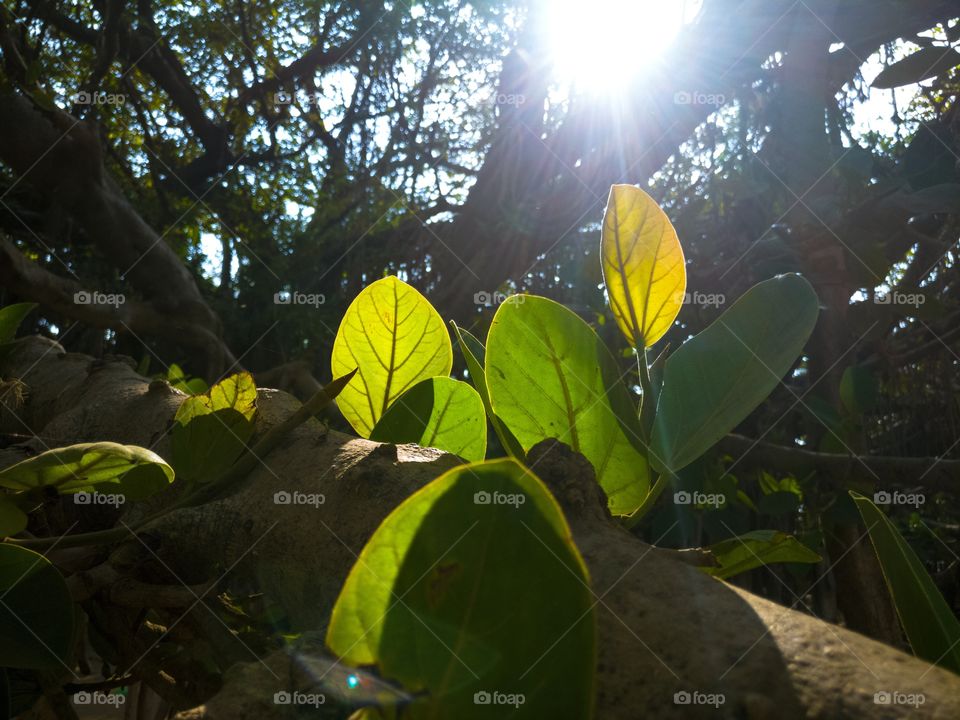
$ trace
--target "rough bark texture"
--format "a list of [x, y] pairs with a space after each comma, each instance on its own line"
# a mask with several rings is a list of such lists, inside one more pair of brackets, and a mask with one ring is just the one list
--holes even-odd
[[[591, 575], [599, 627], [597, 718], [717, 717], [714, 707], [674, 704], [674, 693], [683, 690], [725, 694], [720, 716], [743, 718], [960, 718], [960, 678], [850, 631], [775, 604], [707, 576], [679, 559], [676, 552], [656, 549], [640, 541], [610, 519], [588, 463], [561, 445], [548, 442], [536, 447], [537, 471], [563, 506]], [[259, 588], [270, 601], [282, 607], [293, 628], [322, 630], [340, 587], [356, 556], [381, 520], [412, 491], [458, 461], [441, 453], [411, 446], [392, 447], [341, 435], [312, 421], [300, 427], [254, 471], [234, 496], [205, 506], [178, 511], [158, 520], [143, 535], [164, 565], [170, 584], [219, 582], [218, 590]], [[164, 433], [182, 396], [164, 383], [147, 383], [126, 364], [64, 353], [57, 344], [33, 337], [20, 342], [0, 368], [3, 378], [20, 377], [30, 389], [21, 409], [2, 408], [0, 433], [35, 433], [34, 449], [74, 442], [106, 439], [152, 446], [163, 456], [169, 449]], [[194, 690], [214, 696], [190, 717], [231, 720], [271, 717], [272, 693], [296, 681], [297, 671], [280, 651], [260, 662], [234, 637], [226, 637], [241, 662], [230, 670], [219, 693], [217, 682]], [[282, 393], [262, 389], [259, 403], [261, 428], [289, 414], [298, 401]], [[279, 490], [325, 494], [322, 506], [274, 504], [272, 495]], [[918, 708], [874, 703], [874, 692], [923, 693], [926, 702]], [[0, 454], [0, 466], [16, 460], [24, 450], [9, 447]], [[130, 537], [126, 550], [143, 553], [140, 541]], [[124, 552], [123, 545], [112, 552], [114, 560]], [[147, 650], [143, 664], [156, 661]], [[202, 607], [191, 615], [208, 615]]]

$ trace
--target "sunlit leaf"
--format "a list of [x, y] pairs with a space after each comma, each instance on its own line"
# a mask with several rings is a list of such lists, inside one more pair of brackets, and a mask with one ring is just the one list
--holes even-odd
[[[588, 575], [558, 505], [540, 480], [514, 460], [499, 460], [452, 469], [410, 497], [389, 515], [364, 548], [335, 605], [326, 640], [332, 651], [350, 665], [375, 666], [379, 676], [399, 682], [414, 699], [402, 717], [477, 720], [491, 717], [584, 719], [591, 716], [595, 654], [595, 621]], [[524, 696], [522, 704], [483, 704], [484, 693]]]
[[822, 559], [819, 555], [801, 543], [794, 537], [782, 532], [771, 530], [756, 530], [712, 545], [708, 548], [720, 566], [703, 568], [707, 573], [723, 579], [765, 565], [776, 563], [816, 563]]
[[476, 390], [465, 383], [448, 377], [436, 377], [421, 381], [401, 395], [387, 410], [377, 423], [370, 435], [370, 440], [395, 443], [415, 443], [425, 447], [433, 447], [452, 453], [469, 461], [483, 460], [486, 452], [486, 421], [483, 404]]
[[394, 400], [418, 382], [431, 377], [448, 375], [452, 366], [452, 348], [446, 328], [438, 313], [416, 289], [391, 276], [372, 283], [355, 298], [342, 319], [334, 344], [331, 361], [333, 376], [343, 375], [356, 368], [360, 370], [336, 400], [342, 413], [359, 435], [368, 438], [374, 426]]
[[19, 303], [0, 308], [0, 343], [4, 343], [13, 340], [20, 325], [26, 316], [31, 311], [36, 307], [36, 303]]
[[490, 403], [484, 368], [485, 358], [485, 349], [483, 343], [467, 330], [457, 326], [455, 322], [451, 321], [452, 326], [467, 367], [470, 379], [481, 398], [486, 414], [500, 441], [503, 448], [509, 455], [522, 461], [524, 456], [523, 448], [503, 422], [494, 414]]
[[556, 438], [582, 454], [592, 463], [613, 514], [629, 514], [639, 507], [649, 491], [649, 479], [644, 458], [635, 445], [640, 435], [636, 422], [636, 414], [625, 388], [619, 381], [616, 363], [596, 333], [578, 316], [558, 303], [535, 296], [515, 295], [502, 304], [494, 317], [488, 337], [485, 374], [493, 411], [509, 428], [525, 451], [546, 438]]
[[4, 598], [0, 606], [0, 667], [64, 671], [71, 650], [73, 630], [73, 606], [68, 589], [61, 575], [45, 557], [25, 548], [9, 544], [0, 544], [0, 597]]
[[666, 214], [646, 192], [633, 185], [614, 185], [611, 189], [603, 221], [601, 247], [603, 274], [612, 311], [619, 327], [633, 347], [649, 347], [658, 341], [669, 329], [682, 306], [686, 283], [685, 259], [677, 234]]
[[244, 371], [229, 377], [214, 385], [204, 394], [190, 396], [183, 401], [175, 416], [175, 426], [171, 435], [173, 462], [178, 474], [183, 480], [203, 482], [211, 480], [235, 462], [246, 449], [246, 444], [254, 433], [257, 392], [253, 377]]
[[667, 359], [651, 442], [651, 463], [660, 472], [676, 472], [697, 458], [740, 423], [766, 398], [796, 361], [813, 329], [818, 315], [818, 300], [811, 285], [799, 275], [787, 274], [762, 282], [752, 288], [705, 330], [682, 345]]
[[[155, 467], [148, 477], [154, 491], [161, 489], [174, 480], [174, 471], [160, 456], [145, 448], [108, 442], [79, 444], [53, 449], [0, 470], [0, 486], [19, 491], [51, 486], [63, 494], [113, 487], [112, 492], [122, 493], [129, 474], [140, 469]], [[158, 476], [153, 472], [159, 473], [162, 485], [152, 483]]]
[[890, 520], [868, 498], [851, 491], [851, 495], [866, 526], [894, 604], [905, 633], [915, 654], [924, 659], [960, 673], [960, 624], [916, 554]]

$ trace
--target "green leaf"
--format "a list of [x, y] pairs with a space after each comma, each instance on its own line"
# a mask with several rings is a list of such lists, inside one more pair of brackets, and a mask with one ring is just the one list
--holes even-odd
[[611, 308], [619, 328], [633, 347], [640, 348], [652, 346], [669, 330], [682, 306], [686, 284], [685, 260], [678, 236], [669, 219], [653, 198], [635, 185], [612, 185], [602, 225], [601, 254], [603, 274]]
[[[591, 716], [595, 654], [595, 619], [588, 575], [559, 506], [539, 479], [511, 458], [454, 468], [411, 496], [388, 516], [364, 548], [335, 603], [326, 644], [346, 662], [355, 665], [375, 665], [380, 676], [396, 680], [417, 697], [403, 717], [478, 720], [494, 717], [583, 719]], [[476, 693], [522, 694], [523, 704], [497, 707], [474, 703]]]
[[14, 339], [18, 328], [27, 315], [31, 311], [37, 306], [36, 303], [19, 303], [0, 308], [0, 344], [8, 342]]
[[486, 422], [482, 400], [476, 391], [466, 383], [446, 377], [436, 377], [421, 381], [397, 398], [377, 423], [370, 435], [371, 440], [394, 443], [415, 443], [425, 447], [437, 448], [457, 455], [469, 461], [483, 461], [486, 450]]
[[651, 461], [660, 472], [676, 472], [701, 455], [748, 416], [769, 394], [793, 365], [812, 331], [818, 315], [818, 298], [809, 283], [799, 275], [787, 274], [762, 282], [753, 287], [711, 325], [679, 348], [667, 359], [651, 443]]
[[489, 331], [485, 374], [493, 411], [510, 429], [525, 451], [544, 439], [556, 438], [582, 454], [593, 464], [599, 482], [606, 493], [611, 512], [616, 515], [630, 514], [640, 506], [650, 490], [646, 459], [633, 444], [640, 435], [636, 421], [636, 414], [626, 390], [618, 378], [616, 362], [595, 332], [578, 316], [558, 303], [536, 296], [515, 295], [499, 306]]
[[380, 418], [397, 397], [423, 379], [449, 375], [452, 365], [452, 347], [445, 325], [437, 312], [418, 291], [395, 277], [391, 276], [372, 283], [357, 296], [348, 308], [340, 324], [333, 348], [331, 361], [333, 376], [340, 376], [359, 367], [359, 372], [337, 398], [337, 403], [344, 416], [359, 435], [367, 438]]
[[[78, 444], [50, 450], [0, 470], [0, 486], [19, 491], [51, 486], [63, 494], [107, 489], [120, 494], [137, 492], [137, 482], [146, 478], [152, 491], [165, 488], [174, 478], [174, 471], [160, 456], [145, 448], [108, 442]], [[162, 485], [156, 485], [157, 473], [163, 478]], [[147, 474], [142, 468], [155, 467]]]
[[[205, 381], [201, 378], [192, 378], [188, 379], [181, 367], [173, 362], [168, 369], [166, 379], [171, 386], [189, 395], [196, 395], [208, 392], [209, 388]], [[145, 358], [149, 361], [149, 357]]]
[[179, 477], [187, 481], [205, 482], [211, 480], [232, 465], [246, 449], [246, 444], [254, 433], [257, 391], [252, 375], [244, 372], [229, 377], [214, 385], [207, 393], [186, 398], [178, 409], [171, 438], [173, 463]]
[[775, 563], [818, 563], [822, 557], [801, 543], [794, 537], [782, 532], [771, 530], [758, 530], [711, 545], [709, 550], [718, 563], [720, 567], [704, 567], [704, 571], [719, 578], [724, 579], [758, 567]]
[[895, 607], [906, 635], [915, 654], [930, 662], [960, 673], [960, 624], [915, 553], [890, 520], [866, 497], [849, 491], [867, 528]]
[[842, 377], [840, 387], [840, 399], [846, 409], [853, 415], [861, 415], [871, 410], [875, 407], [880, 388], [877, 380], [873, 372], [866, 368], [858, 366], [851, 366], [846, 368]]
[[0, 597], [4, 598], [0, 606], [0, 667], [62, 671], [71, 651], [73, 631], [73, 606], [67, 586], [60, 574], [46, 558], [30, 550], [10, 544], [0, 544]]
[[485, 357], [485, 348], [481, 341], [468, 331], [457, 326], [455, 322], [451, 321], [452, 326], [467, 367], [471, 381], [481, 398], [487, 416], [499, 439], [504, 450], [511, 456], [522, 461], [524, 457], [524, 451], [520, 444], [509, 429], [493, 412], [490, 402], [484, 369]]
[[0, 495], [0, 538], [13, 536], [24, 530], [27, 526], [28, 520], [27, 515], [16, 505]]
[[952, 49], [939, 46], [931, 46], [920, 50], [906, 57], [883, 70], [872, 82], [872, 87], [883, 89], [888, 89], [919, 82], [942, 74], [946, 72], [960, 64], [960, 53]]

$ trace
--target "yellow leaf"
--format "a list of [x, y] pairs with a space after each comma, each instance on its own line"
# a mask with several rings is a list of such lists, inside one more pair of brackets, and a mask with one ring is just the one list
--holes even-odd
[[682, 305], [686, 284], [685, 260], [677, 234], [665, 213], [646, 192], [632, 185], [613, 185], [611, 190], [602, 226], [601, 252], [603, 273], [611, 307], [618, 326], [634, 347], [649, 347], [662, 337], [672, 325]]
[[397, 397], [421, 380], [449, 374], [452, 366], [452, 346], [444, 323], [434, 308], [417, 290], [394, 277], [390, 276], [372, 283], [355, 298], [342, 319], [334, 344], [331, 363], [333, 376], [337, 377], [358, 368], [358, 372], [335, 400], [341, 411], [359, 435], [368, 437], [379, 419]]

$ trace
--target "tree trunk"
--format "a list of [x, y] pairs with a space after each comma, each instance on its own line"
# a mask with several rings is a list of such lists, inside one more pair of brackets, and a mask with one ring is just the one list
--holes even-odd
[[[383, 445], [333, 432], [312, 420], [294, 431], [228, 499], [168, 514], [105, 556], [93, 558], [74, 550], [51, 553], [58, 562], [75, 570], [69, 581], [94, 624], [115, 646], [120, 658], [178, 710], [205, 704], [185, 717], [238, 720], [276, 716], [271, 694], [286, 687], [296, 670], [282, 653], [256, 652], [210, 617], [217, 593], [258, 591], [295, 631], [323, 630], [339, 590], [359, 551], [384, 517], [413, 491], [459, 461], [449, 455], [415, 446]], [[723, 716], [743, 718], [960, 718], [960, 678], [866, 637], [770, 602], [700, 572], [681, 559], [683, 553], [658, 549], [638, 540], [609, 517], [589, 463], [563, 446], [549, 441], [530, 451], [540, 456], [536, 470], [560, 501], [590, 572], [598, 617], [597, 717], [609, 719], [717, 717], [713, 706], [675, 704], [674, 695], [681, 691], [724, 694]], [[22, 339], [0, 367], [0, 376], [21, 378], [30, 390], [23, 407], [2, 409], [0, 433], [32, 433], [42, 438], [25, 444], [35, 450], [79, 441], [108, 440], [146, 445], [169, 458], [168, 427], [182, 396], [162, 381], [148, 382], [125, 363], [66, 353], [51, 340]], [[121, 605], [116, 574], [134, 582], [198, 585], [216, 580], [216, 588], [184, 613], [170, 607], [166, 633], [179, 633], [217, 648], [216, 657], [239, 659], [222, 682], [172, 675], [149, 638], [129, 631], [137, 611]], [[259, 391], [258, 432], [290, 414], [298, 401], [276, 390]], [[274, 504], [272, 495], [279, 490], [325, 494], [320, 507]], [[919, 707], [874, 703], [875, 692], [920, 693], [925, 700]], [[21, 446], [0, 450], [0, 466], [19, 460], [26, 450]], [[145, 510], [133, 504], [124, 521]]]

